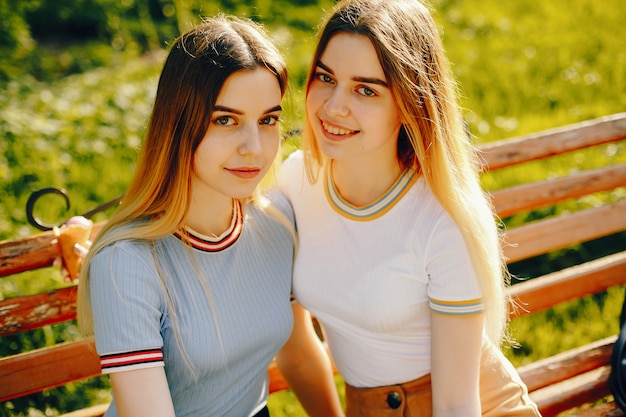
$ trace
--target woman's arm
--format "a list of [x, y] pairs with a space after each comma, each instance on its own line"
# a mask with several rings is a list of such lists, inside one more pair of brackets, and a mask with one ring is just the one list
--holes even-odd
[[145, 416], [164, 417], [175, 417], [174, 410], [163, 366], [141, 369], [111, 373], [110, 377], [117, 410], [120, 417], [141, 417]]
[[459, 416], [468, 417], [481, 416], [479, 385], [480, 363], [484, 314], [479, 314], [464, 316], [447, 315], [431, 312], [431, 327], [432, 331], [431, 350], [431, 365], [433, 416], [438, 417], [446, 417]]
[[292, 308], [294, 313], [294, 326], [290, 337], [277, 356], [277, 364], [285, 378], [309, 416], [318, 416], [323, 417], [344, 416], [334, 382], [332, 364], [324, 346], [316, 335], [312, 322], [310, 313], [294, 301]]

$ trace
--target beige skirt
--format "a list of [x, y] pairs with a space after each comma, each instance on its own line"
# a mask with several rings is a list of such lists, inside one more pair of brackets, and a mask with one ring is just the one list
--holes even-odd
[[[541, 417], [536, 405], [529, 397], [527, 388], [512, 365], [496, 347], [487, 343], [482, 349], [480, 380], [480, 391], [482, 416], [489, 417]], [[371, 388], [356, 388], [346, 384], [346, 417], [432, 417], [431, 375], [427, 375], [402, 384]]]

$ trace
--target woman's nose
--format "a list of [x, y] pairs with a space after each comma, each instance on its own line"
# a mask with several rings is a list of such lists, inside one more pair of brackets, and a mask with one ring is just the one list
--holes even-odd
[[349, 114], [349, 97], [346, 92], [339, 88], [335, 88], [328, 97], [324, 104], [326, 111], [329, 115], [340, 116], [345, 116]]
[[250, 127], [246, 129], [242, 132], [242, 139], [241, 143], [239, 147], [239, 151], [241, 154], [254, 153], [258, 153], [262, 150], [261, 137], [259, 126], [255, 124], [255, 125]]

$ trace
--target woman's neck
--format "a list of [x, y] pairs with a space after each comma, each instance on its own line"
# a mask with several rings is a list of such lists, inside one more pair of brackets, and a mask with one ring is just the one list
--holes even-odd
[[401, 174], [403, 170], [399, 163], [396, 159], [384, 163], [379, 161], [369, 164], [362, 161], [347, 160], [330, 160], [330, 170], [331, 176], [337, 190], [343, 199], [349, 203], [358, 207], [367, 205], [375, 201], [387, 191], [391, 187]]
[[213, 199], [210, 201], [203, 201], [200, 199], [193, 198], [185, 221], [185, 225], [194, 231], [207, 236], [219, 236], [229, 229], [232, 223], [233, 209], [233, 199], [229, 198], [219, 199]]

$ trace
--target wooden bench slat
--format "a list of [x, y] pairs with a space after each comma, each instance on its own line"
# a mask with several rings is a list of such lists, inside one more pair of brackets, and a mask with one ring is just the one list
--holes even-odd
[[14, 274], [30, 270], [51, 266], [54, 259], [60, 255], [60, 250], [58, 246], [50, 244], [54, 237], [53, 232], [45, 232], [37, 235], [18, 240], [9, 240], [0, 242], [0, 277], [8, 276]]
[[75, 381], [97, 376], [101, 374], [100, 361], [95, 349], [94, 339], [91, 337], [77, 341], [64, 343], [0, 359], [0, 402], [66, 384]]
[[606, 382], [610, 372], [610, 366], [604, 366], [566, 380], [532, 392], [530, 393], [530, 397], [536, 402], [543, 417], [551, 417], [577, 406], [594, 401], [610, 394], [607, 383]]
[[626, 251], [618, 253], [577, 265], [513, 285], [508, 290], [508, 295], [520, 306], [511, 312], [511, 317], [518, 317], [523, 315], [530, 314], [550, 308], [559, 303], [579, 298], [605, 290], [612, 286], [626, 283]]
[[[7, 240], [0, 242], [0, 278], [11, 275], [27, 271], [51, 266], [53, 262], [60, 254], [60, 249], [58, 245], [51, 243], [55, 238], [54, 233], [50, 231], [40, 233], [37, 235], [16, 240]], [[103, 223], [98, 223], [93, 225], [91, 236], [92, 240], [101, 227]]]
[[[79, 341], [69, 342], [5, 358], [0, 358], [0, 402], [58, 386], [74, 381], [101, 375], [99, 358], [95, 350], [95, 344], [92, 336]], [[274, 360], [268, 367], [270, 382], [269, 392], [271, 393], [287, 389], [288, 385]], [[63, 417], [73, 417], [73, 415], [64, 415]], [[84, 416], [91, 416], [90, 412]]]
[[274, 359], [270, 364], [268, 368], [268, 372], [270, 381], [269, 388], [269, 394], [276, 392], [287, 389], [288, 385], [283, 375], [277, 365]]
[[612, 115], [562, 127], [519, 137], [494, 142], [480, 146], [482, 156], [488, 165], [485, 169], [492, 170], [568, 152], [592, 146], [618, 141], [626, 138], [626, 112]]
[[29, 330], [74, 319], [76, 318], [76, 310], [77, 288], [76, 286], [69, 287], [38, 294], [28, 296], [16, 297], [0, 301], [0, 337], [11, 334]]
[[587, 241], [622, 231], [626, 229], [626, 199], [615, 203], [556, 217], [541, 220], [508, 230], [506, 240], [508, 244], [504, 248], [504, 253], [510, 263], [525, 259], [569, 246], [576, 243]]
[[559, 178], [507, 188], [493, 192], [493, 204], [499, 216], [504, 218], [523, 211], [531, 210], [555, 204], [559, 202], [601, 191], [609, 190], [626, 185], [626, 164], [614, 166], [572, 174]]
[[610, 364], [611, 357], [613, 346], [617, 340], [617, 336], [611, 336], [592, 343], [536, 361], [527, 365], [521, 366], [517, 368], [521, 378], [527, 385], [529, 393], [545, 387], [584, 373], [596, 368]]

